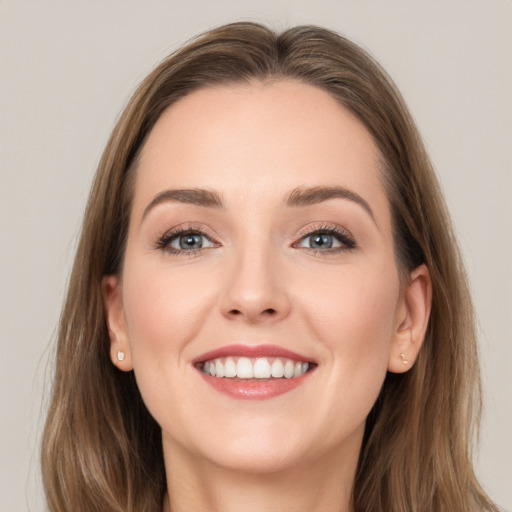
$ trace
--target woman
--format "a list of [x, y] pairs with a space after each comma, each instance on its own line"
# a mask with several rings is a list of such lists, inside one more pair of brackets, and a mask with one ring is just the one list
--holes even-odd
[[46, 493], [51, 510], [152, 511], [212, 510], [431, 511], [497, 510], [479, 486], [473, 472], [470, 449], [481, 403], [472, 310], [466, 280], [443, 200], [420, 137], [398, 92], [382, 69], [358, 47], [329, 30], [302, 26], [277, 34], [258, 24], [238, 23], [207, 32], [170, 57], [145, 79], [124, 111], [108, 143], [92, 189], [61, 322], [53, 396], [43, 440], [42, 461]]

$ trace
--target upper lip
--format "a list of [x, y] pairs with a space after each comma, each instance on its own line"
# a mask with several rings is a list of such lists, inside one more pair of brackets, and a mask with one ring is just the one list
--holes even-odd
[[302, 362], [309, 362], [314, 363], [314, 361], [307, 357], [298, 353], [276, 345], [266, 344], [254, 345], [235, 344], [228, 345], [212, 350], [197, 357], [191, 362], [195, 364], [201, 363], [206, 361], [229, 356], [254, 358], [261, 357], [280, 357]]

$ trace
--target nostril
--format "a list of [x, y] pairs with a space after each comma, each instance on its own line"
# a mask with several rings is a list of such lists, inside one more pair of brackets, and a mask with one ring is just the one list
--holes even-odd
[[[273, 316], [277, 314], [277, 310], [273, 308], [267, 308], [261, 312], [262, 315], [269, 316]], [[229, 311], [229, 314], [235, 316], [243, 315], [242, 311], [238, 309], [233, 309]]]

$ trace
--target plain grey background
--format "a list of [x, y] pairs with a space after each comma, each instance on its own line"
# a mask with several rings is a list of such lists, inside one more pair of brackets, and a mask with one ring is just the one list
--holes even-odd
[[305, 23], [321, 24], [349, 36], [376, 56], [398, 84], [423, 134], [444, 189], [467, 264], [480, 326], [480, 347], [484, 378], [485, 406], [477, 471], [485, 488], [501, 506], [512, 509], [512, 407], [511, 403], [512, 341], [510, 322], [512, 315], [512, 2], [508, 0], [402, 0], [234, 0], [144, 1], [0, 0], [0, 346], [0, 512], [44, 511], [38, 464], [38, 446], [47, 395], [49, 371], [47, 364], [90, 182], [104, 145], [116, 119], [135, 86], [159, 60], [195, 34], [219, 24], [242, 19], [266, 22], [278, 29]]

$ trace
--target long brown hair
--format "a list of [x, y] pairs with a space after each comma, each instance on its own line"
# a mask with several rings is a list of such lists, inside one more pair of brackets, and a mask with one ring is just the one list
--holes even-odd
[[480, 386], [473, 314], [466, 277], [441, 192], [420, 136], [396, 87], [377, 63], [359, 47], [332, 31], [310, 26], [296, 27], [279, 34], [259, 24], [235, 23], [207, 32], [163, 61], [140, 85], [118, 121], [103, 154], [90, 195], [60, 326], [52, 398], [42, 443], [42, 472], [48, 503], [51, 511], [160, 512], [166, 488], [160, 429], [145, 407], [132, 373], [122, 373], [112, 365], [101, 291], [101, 277], [121, 272], [137, 157], [151, 129], [164, 110], [180, 98], [201, 87], [288, 78], [322, 88], [355, 114], [372, 134], [380, 150], [382, 174], [393, 215], [396, 259], [402, 276], [423, 262], [429, 268], [433, 289], [433, 306], [426, 338], [415, 366], [406, 374], [388, 374], [379, 397], [368, 418], [353, 494], [354, 512], [469, 511], [497, 509], [482, 491], [473, 473], [471, 449], [480, 412]]

